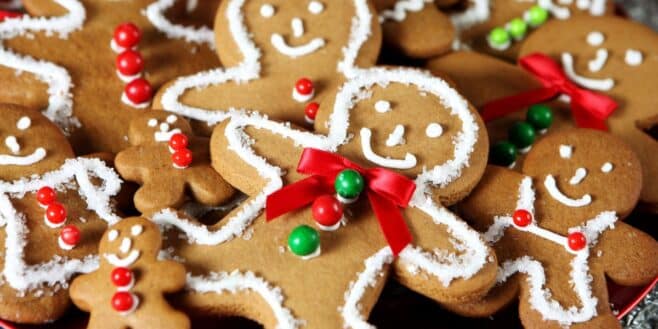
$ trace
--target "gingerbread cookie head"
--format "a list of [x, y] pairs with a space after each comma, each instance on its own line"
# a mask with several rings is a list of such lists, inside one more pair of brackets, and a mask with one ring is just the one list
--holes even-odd
[[641, 170], [639, 161], [628, 145], [613, 135], [594, 130], [571, 129], [552, 133], [536, 143], [523, 164], [523, 174], [499, 167], [489, 167], [478, 187], [458, 208], [483, 233], [486, 240], [494, 247], [501, 262], [497, 287], [479, 302], [448, 306], [453, 310], [471, 316], [486, 316], [494, 313], [510, 303], [518, 296], [520, 318], [525, 328], [553, 328], [559, 326], [573, 326], [579, 328], [620, 328], [619, 323], [609, 306], [606, 282], [609, 279], [619, 284], [634, 286], [649, 283], [658, 275], [658, 264], [650, 260], [658, 256], [658, 243], [648, 235], [622, 222], [637, 202], [641, 185]]
[[117, 170], [125, 180], [136, 182], [141, 185], [134, 197], [135, 206], [140, 212], [145, 213], [171, 207], [177, 208], [189, 199], [210, 206], [215, 206], [227, 201], [235, 191], [210, 166], [208, 147], [208, 140], [194, 135], [188, 121], [165, 111], [145, 111], [131, 121], [129, 131], [129, 141], [132, 146], [118, 153], [115, 161]]
[[16, 106], [15, 105], [0, 105], [0, 111], [3, 115], [3, 119], [0, 125], [2, 144], [0, 155], [0, 180], [11, 181], [36, 174], [41, 174], [59, 168], [67, 158], [73, 157], [73, 152], [68, 142], [57, 126], [52, 123], [40, 113]]
[[100, 266], [96, 271], [76, 278], [71, 285], [71, 298], [80, 308], [91, 313], [88, 328], [107, 328], [114, 327], [143, 328], [190, 328], [189, 319], [182, 313], [174, 310], [166, 301], [164, 295], [181, 290], [185, 284], [184, 266], [175, 262], [157, 260], [162, 241], [159, 226], [144, 218], [134, 217], [124, 219], [110, 227], [104, 234], [99, 246]]
[[610, 132], [620, 137], [629, 144], [640, 158], [643, 168], [643, 188], [640, 201], [654, 205], [658, 203], [658, 155], [658, 142], [649, 132], [656, 125], [655, 96], [650, 88], [646, 88], [648, 82], [653, 81], [658, 71], [658, 62], [654, 59], [658, 51], [658, 34], [649, 28], [638, 23], [619, 18], [607, 17], [578, 17], [566, 22], [558, 21], [552, 22], [532, 35], [523, 46], [521, 54], [525, 55], [538, 52], [545, 53], [561, 63], [570, 80], [584, 88], [600, 93], [606, 94], [617, 102], [618, 108], [607, 120]]
[[[524, 174], [534, 177], [543, 184], [537, 187], [538, 196], [553, 213], [550, 217], [559, 217], [555, 214], [569, 214], [568, 218], [587, 218], [604, 211], [613, 211], [624, 217], [632, 211], [638, 199], [642, 180], [642, 168], [638, 158], [622, 141], [607, 134], [592, 130], [575, 130], [571, 129], [558, 134], [550, 135], [536, 144], [525, 159], [522, 170]], [[555, 159], [547, 162], [546, 159]]]

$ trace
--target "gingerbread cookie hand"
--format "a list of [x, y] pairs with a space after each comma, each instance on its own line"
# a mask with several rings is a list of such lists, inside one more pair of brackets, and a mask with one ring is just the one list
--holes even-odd
[[[572, 129], [550, 134], [538, 142], [529, 153], [523, 165], [523, 175], [501, 168], [491, 167], [482, 182], [459, 207], [466, 218], [471, 219], [495, 249], [502, 263], [497, 287], [483, 300], [473, 305], [465, 304], [449, 306], [462, 313], [483, 316], [494, 312], [514, 299], [518, 290], [520, 316], [525, 328], [552, 328], [559, 325], [568, 325], [579, 328], [620, 327], [609, 308], [606, 277], [622, 284], [639, 285], [649, 283], [658, 273], [658, 265], [650, 260], [658, 256], [658, 243], [648, 235], [621, 222], [637, 203], [641, 187], [641, 166], [637, 157], [627, 145], [614, 136], [594, 130]], [[500, 196], [507, 189], [509, 196]]]
[[129, 141], [133, 146], [119, 153], [116, 158], [116, 168], [125, 179], [142, 184], [134, 198], [136, 208], [143, 214], [167, 208], [179, 208], [187, 198], [209, 206], [218, 205], [228, 200], [234, 193], [233, 188], [225, 182], [221, 176], [211, 168], [207, 139], [194, 136], [188, 121], [163, 111], [149, 111], [139, 115], [131, 122], [129, 130]]
[[183, 266], [173, 261], [158, 261], [157, 257], [161, 247], [161, 239], [159, 227], [145, 218], [135, 217], [124, 219], [110, 227], [104, 235], [99, 247], [100, 267], [95, 271], [76, 278], [71, 285], [71, 296], [75, 304], [84, 310], [91, 313], [88, 328], [190, 328], [190, 322], [186, 315], [173, 309], [165, 299], [164, 294], [180, 291], [185, 285], [185, 271]]

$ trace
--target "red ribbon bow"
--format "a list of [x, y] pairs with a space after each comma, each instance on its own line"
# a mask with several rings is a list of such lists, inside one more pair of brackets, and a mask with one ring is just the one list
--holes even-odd
[[535, 76], [542, 84], [543, 88], [532, 90], [516, 95], [493, 101], [484, 106], [481, 115], [486, 122], [490, 121], [535, 104], [550, 100], [562, 94], [568, 95], [571, 99], [571, 107], [574, 119], [578, 127], [607, 130], [606, 119], [617, 109], [617, 103], [608, 96], [584, 89], [571, 82], [562, 69], [553, 59], [543, 54], [535, 53], [521, 58], [518, 65]]
[[297, 168], [298, 173], [313, 175], [298, 182], [286, 186], [268, 196], [266, 203], [266, 217], [268, 221], [287, 213], [312, 203], [317, 197], [328, 194], [334, 194], [334, 180], [339, 173], [346, 169], [351, 169], [360, 173], [366, 181], [366, 186], [365, 190], [383, 233], [394, 255], [398, 255], [412, 240], [411, 235], [398, 207], [406, 208], [415, 190], [416, 186], [413, 180], [392, 171], [380, 168], [365, 169], [336, 154], [306, 147], [303, 152]]

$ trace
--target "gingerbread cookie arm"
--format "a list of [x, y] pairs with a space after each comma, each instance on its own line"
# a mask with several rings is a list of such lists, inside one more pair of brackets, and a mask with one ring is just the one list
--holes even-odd
[[85, 275], [82, 275], [76, 278], [71, 284], [69, 293], [71, 298], [77, 307], [84, 311], [89, 312], [101, 299], [98, 294], [95, 293], [98, 279], [92, 274]]
[[164, 261], [153, 264], [152, 266], [156, 268], [154, 272], [169, 279], [161, 281], [160, 287], [163, 293], [171, 293], [179, 291], [185, 287], [186, 273], [185, 268], [178, 263], [173, 261]]
[[500, 285], [498, 285], [491, 289], [487, 295], [478, 301], [453, 303], [447, 304], [442, 304], [442, 306], [451, 311], [463, 316], [472, 317], [487, 317], [498, 312], [516, 300], [519, 292], [519, 276], [517, 276]]
[[195, 172], [187, 177], [187, 184], [194, 198], [198, 201], [203, 204], [212, 206], [221, 204], [229, 200], [234, 194], [234, 189], [215, 171], [209, 166], [202, 166], [198, 168], [195, 168]]
[[624, 223], [617, 223], [615, 229], [605, 231], [599, 239], [599, 244], [596, 248], [601, 251], [606, 274], [610, 279], [619, 284], [629, 286], [634, 286], [646, 284], [655, 278], [658, 274], [658, 243], [651, 236]]

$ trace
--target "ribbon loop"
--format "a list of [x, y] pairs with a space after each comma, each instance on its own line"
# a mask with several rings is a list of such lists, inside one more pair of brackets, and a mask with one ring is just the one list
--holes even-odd
[[519, 59], [519, 65], [531, 74], [542, 84], [543, 88], [532, 90], [490, 102], [484, 105], [482, 111], [482, 117], [487, 122], [493, 120], [535, 104], [551, 100], [562, 94], [570, 97], [572, 113], [578, 127], [607, 130], [606, 119], [617, 109], [617, 104], [611, 97], [581, 88], [570, 80], [557, 62], [544, 54], [534, 53]]
[[266, 203], [266, 217], [269, 221], [282, 215], [310, 204], [319, 196], [327, 194], [334, 194], [334, 180], [341, 171], [351, 169], [360, 173], [366, 181], [366, 193], [382, 231], [394, 255], [398, 255], [412, 240], [411, 234], [408, 229], [399, 209], [407, 207], [415, 191], [416, 186], [414, 181], [398, 173], [382, 168], [376, 168], [366, 169], [336, 154], [316, 149], [306, 148], [303, 152], [296, 171], [311, 176], [300, 181], [286, 186], [268, 196]]

